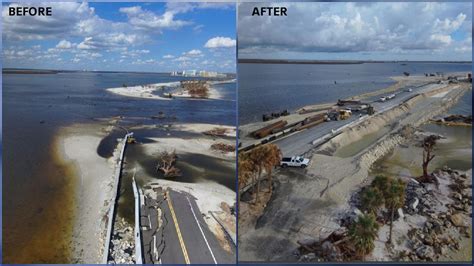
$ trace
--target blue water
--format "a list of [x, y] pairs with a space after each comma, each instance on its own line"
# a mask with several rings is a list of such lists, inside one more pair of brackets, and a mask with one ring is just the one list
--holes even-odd
[[448, 111], [449, 114], [451, 114], [472, 115], [472, 90], [470, 90], [464, 94], [459, 100], [457, 104], [450, 108]]
[[413, 74], [419, 74], [435, 72], [458, 72], [471, 70], [471, 63], [375, 63], [330, 65], [324, 64], [252, 64], [240, 63], [238, 67], [239, 107], [239, 123], [244, 124], [252, 122], [261, 121], [262, 114], [271, 112], [280, 111], [287, 109], [291, 111], [310, 104], [333, 102], [340, 98], [344, 98], [379, 89], [386, 87], [394, 83], [389, 77], [403, 75], [403, 71]]

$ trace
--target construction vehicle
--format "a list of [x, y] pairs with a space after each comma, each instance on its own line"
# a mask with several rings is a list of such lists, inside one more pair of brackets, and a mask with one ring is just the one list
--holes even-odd
[[375, 112], [375, 110], [373, 106], [369, 105], [368, 106], [366, 109], [367, 114], [369, 115], [373, 115]]
[[328, 112], [326, 118], [327, 116], [326, 121], [336, 121], [348, 119], [352, 114], [352, 111], [350, 110], [344, 109], [340, 109], [338, 110], [332, 110]]
[[339, 110], [340, 116], [339, 115], [340, 120], [345, 120], [351, 117], [352, 113], [352, 111], [350, 110], [341, 109], [343, 110]]
[[134, 137], [133, 133], [128, 137], [127, 142], [127, 144], [132, 144], [136, 143], [136, 139]]

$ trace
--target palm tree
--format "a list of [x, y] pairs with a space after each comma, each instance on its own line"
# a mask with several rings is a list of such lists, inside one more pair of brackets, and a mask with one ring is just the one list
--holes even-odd
[[361, 204], [363, 209], [370, 213], [375, 214], [376, 214], [378, 210], [384, 203], [383, 193], [377, 187], [373, 186], [369, 186], [369, 187], [365, 189], [362, 193], [361, 198]]
[[274, 144], [267, 144], [263, 146], [261, 146], [265, 149], [264, 154], [266, 155], [265, 158], [262, 163], [265, 170], [267, 174], [269, 181], [269, 189], [271, 193], [273, 187], [272, 184], [273, 180], [272, 179], [272, 171], [275, 166], [279, 165], [280, 162], [282, 158], [282, 154], [278, 146]]
[[384, 176], [376, 176], [372, 182], [371, 185], [376, 188], [383, 194], [385, 194], [390, 183], [392, 181], [390, 177]]
[[374, 242], [378, 234], [379, 226], [373, 214], [364, 214], [359, 216], [357, 221], [350, 226], [349, 231], [349, 237], [351, 242], [354, 246], [357, 255], [362, 257], [362, 260], [365, 260], [365, 256], [371, 252], [375, 248]]
[[392, 243], [392, 233], [394, 213], [396, 209], [403, 207], [405, 203], [405, 189], [406, 185], [405, 182], [400, 179], [392, 179], [389, 185], [385, 194], [385, 204], [386, 208], [390, 210], [391, 214], [390, 219], [390, 230], [388, 243]]

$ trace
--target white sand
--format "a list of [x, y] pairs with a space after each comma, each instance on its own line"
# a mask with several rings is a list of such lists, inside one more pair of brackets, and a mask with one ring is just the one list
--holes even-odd
[[129, 97], [140, 98], [152, 99], [161, 100], [171, 100], [171, 98], [167, 98], [163, 97], [153, 94], [153, 92], [159, 89], [163, 86], [168, 87], [177, 87], [181, 84], [178, 82], [169, 82], [167, 83], [159, 83], [147, 85], [128, 86], [126, 87], [111, 88], [107, 89], [107, 91], [120, 95]]
[[[160, 83], [145, 85], [141, 85], [122, 87], [112, 88], [108, 88], [107, 91], [116, 94], [128, 97], [140, 98], [160, 100], [172, 100], [172, 98], [162, 97], [158, 95], [152, 93], [162, 87], [175, 87], [177, 90], [180, 86], [180, 82], [166, 82], [164, 83]], [[193, 98], [187, 91], [181, 90], [175, 91], [171, 93], [173, 97], [182, 98], [186, 98], [195, 100], [216, 99], [222, 99], [223, 97], [221, 92], [215, 88], [212, 84], [229, 83], [233, 81], [223, 81], [221, 82], [211, 82], [211, 85], [209, 88], [209, 97], [205, 98]]]
[[217, 158], [222, 158], [223, 156], [226, 158], [235, 158], [235, 152], [224, 152], [211, 149], [211, 145], [218, 142], [222, 143], [231, 144], [235, 144], [235, 141], [225, 140], [214, 141], [214, 140], [206, 138], [195, 138], [191, 139], [171, 138], [150, 138], [157, 142], [144, 145], [144, 147], [149, 154], [153, 154], [159, 151], [176, 151], [177, 154], [190, 153], [202, 154]]
[[226, 129], [226, 133], [223, 135], [230, 137], [236, 137], [236, 127], [234, 126], [222, 125], [211, 124], [197, 123], [188, 123], [186, 124], [174, 124], [173, 123], [172, 128], [176, 130], [192, 132], [197, 133], [201, 133], [217, 128], [222, 128]]
[[58, 151], [66, 163], [72, 163], [75, 167], [78, 176], [76, 194], [77, 206], [74, 230], [74, 252], [73, 256], [78, 259], [81, 263], [100, 263], [102, 258], [103, 244], [103, 235], [106, 228], [106, 222], [103, 218], [108, 209], [112, 191], [113, 176], [115, 164], [114, 156], [108, 160], [97, 155], [97, 148], [104, 134], [100, 130], [97, 126], [83, 125], [76, 125], [62, 130], [58, 136], [57, 143]]
[[441, 92], [436, 94], [430, 97], [437, 98], [441, 98], [445, 96], [445, 95], [449, 93], [449, 91], [443, 91], [445, 92]]

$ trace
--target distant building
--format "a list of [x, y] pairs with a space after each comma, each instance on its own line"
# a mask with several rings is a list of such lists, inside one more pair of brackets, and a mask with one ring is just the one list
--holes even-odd
[[188, 77], [195, 77], [197, 72], [196, 70], [186, 70], [182, 72], [183, 74], [181, 75]]
[[226, 78], [227, 76], [226, 74], [210, 71], [206, 71], [202, 70], [200, 71], [192, 70], [185, 70], [181, 71], [173, 71], [169, 74], [172, 76], [176, 76], [193, 77], [198, 77], [217, 78]]

